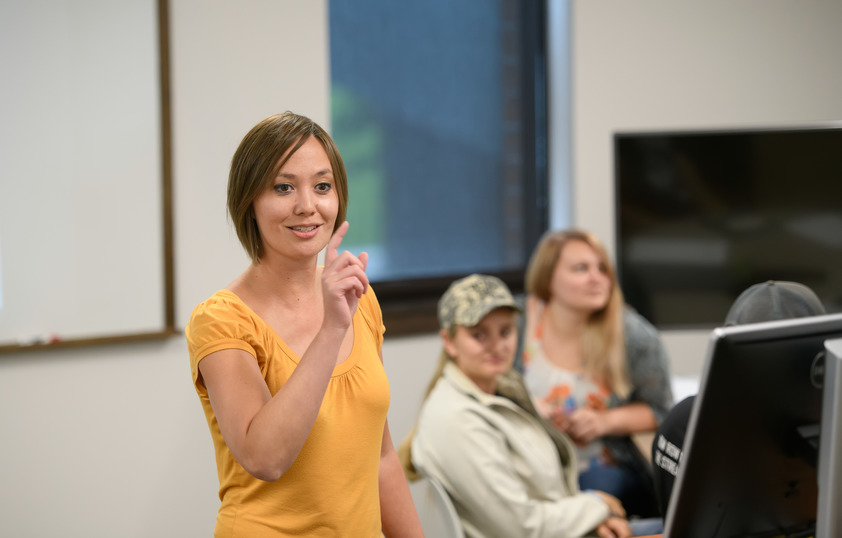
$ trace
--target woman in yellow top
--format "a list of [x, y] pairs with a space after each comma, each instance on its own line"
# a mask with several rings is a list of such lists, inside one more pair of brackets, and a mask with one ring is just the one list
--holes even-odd
[[[348, 194], [345, 168], [334, 142], [324, 130], [306, 117], [287, 112], [264, 119], [246, 134], [232, 160], [228, 186], [228, 210], [240, 240], [253, 263], [230, 284], [196, 307], [186, 330], [193, 380], [208, 421], [217, 460], [221, 503], [214, 532], [216, 537], [339, 536], [372, 537], [423, 536], [386, 421], [390, 393], [380, 353], [384, 329], [379, 306], [365, 274], [368, 255], [337, 251], [348, 226], [344, 221]], [[323, 268], [318, 265], [317, 256], [326, 247]]]

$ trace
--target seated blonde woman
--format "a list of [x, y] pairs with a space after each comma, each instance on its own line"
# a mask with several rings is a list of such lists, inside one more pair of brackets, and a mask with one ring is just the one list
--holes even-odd
[[399, 454], [411, 479], [418, 473], [438, 479], [450, 495], [468, 537], [567, 537], [596, 536], [613, 538], [633, 536], [622, 506], [616, 498], [601, 492], [580, 492], [577, 481], [576, 451], [568, 437], [544, 421], [536, 412], [519, 374], [511, 368], [517, 348], [516, 317], [520, 310], [505, 284], [494, 276], [472, 275], [452, 283], [438, 303], [443, 353], [421, 409], [416, 428], [403, 443]]
[[625, 304], [615, 269], [604, 246], [594, 235], [582, 230], [547, 231], [532, 254], [526, 273], [526, 325], [523, 342], [523, 377], [540, 413], [574, 441], [577, 448], [580, 488], [605, 491], [620, 499], [630, 516], [652, 517], [659, 516], [648, 457], [654, 432], [673, 403], [668, 358], [656, 328]]

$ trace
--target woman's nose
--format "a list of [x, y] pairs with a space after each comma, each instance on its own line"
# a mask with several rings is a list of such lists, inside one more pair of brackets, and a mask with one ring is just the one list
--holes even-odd
[[492, 339], [492, 349], [498, 353], [507, 350], [509, 343], [509, 339], [503, 336], [499, 336]]
[[308, 192], [304, 191], [299, 193], [296, 197], [296, 201], [295, 210], [296, 214], [309, 214], [313, 212], [315, 206], [312, 194]]

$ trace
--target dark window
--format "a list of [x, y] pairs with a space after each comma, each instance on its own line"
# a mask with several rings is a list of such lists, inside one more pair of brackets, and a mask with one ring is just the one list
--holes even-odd
[[435, 303], [450, 281], [475, 271], [499, 275], [517, 292], [522, 290], [525, 265], [541, 233], [547, 228], [545, 56], [543, 1], [491, 0], [464, 2], [437, 0], [409, 3], [386, 0], [343, 0], [330, 2], [330, 57], [332, 88], [332, 134], [341, 151], [349, 174], [350, 200], [347, 218], [351, 225], [343, 247], [356, 252], [370, 252], [369, 275], [379, 296], [390, 335], [436, 329]]

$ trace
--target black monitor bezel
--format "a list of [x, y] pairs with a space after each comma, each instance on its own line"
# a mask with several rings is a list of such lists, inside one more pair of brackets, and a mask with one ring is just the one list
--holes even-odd
[[[815, 459], [811, 464], [809, 440], [799, 445], [793, 436], [786, 448], [790, 453], [784, 458], [782, 447], [772, 446], [741, 453], [741, 449], [755, 445], [762, 433], [757, 430], [758, 425], [775, 424], [774, 408], [783, 402], [785, 409], [798, 409], [795, 402], [786, 402], [786, 397], [808, 397], [805, 421], [820, 422], [822, 400], [821, 375], [824, 340], [842, 336], [842, 314], [827, 315], [717, 328], [711, 334], [699, 391], [691, 413], [681, 462], [667, 512], [664, 536], [688, 538], [695, 536], [766, 536], [780, 535], [785, 527], [794, 533], [800, 526], [807, 532], [814, 529], [818, 492]], [[754, 387], [769, 394], [777, 388], [782, 401], [768, 406], [757, 406], [753, 414], [741, 412], [740, 404], [749, 405], [736, 389], [742, 386]], [[780, 479], [793, 479], [792, 489], [784, 499], [779, 492], [769, 496], [769, 487], [761, 488], [759, 482], [772, 479], [775, 473], [784, 473]], [[755, 516], [764, 512], [780, 519], [780, 527], [758, 528]], [[781, 353], [778, 357], [762, 355], [769, 368], [754, 368], [759, 350]], [[723, 484], [737, 485], [738, 496], [724, 490]], [[764, 376], [781, 388], [766, 383], [749, 384]], [[767, 467], [762, 465], [759, 451], [772, 459]], [[795, 346], [801, 350], [796, 358], [791, 351]], [[799, 368], [795, 373], [785, 370], [794, 365]], [[753, 345], [754, 354], [744, 352]], [[771, 366], [785, 367], [779, 371]], [[740, 352], [745, 359], [741, 364]]]

